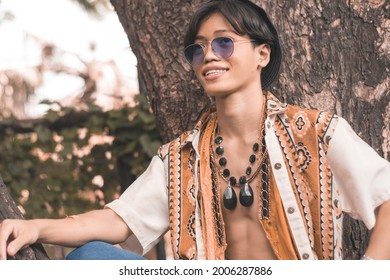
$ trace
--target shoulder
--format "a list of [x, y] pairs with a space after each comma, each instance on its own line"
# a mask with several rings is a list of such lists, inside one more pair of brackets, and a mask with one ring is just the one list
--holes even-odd
[[171, 153], [173, 152], [175, 153], [180, 152], [183, 147], [187, 144], [192, 142], [193, 141], [193, 137], [196, 132], [197, 131], [191, 130], [193, 131], [187, 131], [183, 133], [179, 136], [171, 141], [163, 145], [158, 149], [157, 156], [163, 160]]
[[176, 154], [182, 152], [184, 147], [189, 149], [185, 151], [189, 151], [192, 149], [196, 149], [196, 143], [199, 139], [205, 126], [214, 115], [215, 117], [215, 108], [209, 108], [204, 112], [202, 113], [193, 129], [184, 132], [176, 138], [160, 147], [157, 155], [163, 160], [171, 153]]
[[319, 138], [324, 139], [325, 135], [330, 136], [329, 132], [329, 128], [332, 127], [334, 128], [337, 124], [339, 118], [331, 112], [313, 109], [309, 109], [303, 108], [299, 106], [293, 105], [288, 105], [285, 114], [287, 118], [289, 124], [294, 133], [300, 136], [304, 136], [305, 132], [308, 130], [314, 130]]
[[314, 109], [309, 109], [305, 108], [295, 105], [288, 105], [285, 114], [292, 120], [296, 120], [300, 118], [310, 120], [311, 123], [326, 123], [334, 114], [330, 112]]

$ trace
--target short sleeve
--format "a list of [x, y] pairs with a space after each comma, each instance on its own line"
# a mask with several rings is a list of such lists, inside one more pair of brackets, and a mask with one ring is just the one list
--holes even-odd
[[136, 252], [143, 255], [156, 245], [168, 228], [169, 224], [168, 193], [163, 161], [156, 155], [152, 160], [146, 171], [132, 184], [125, 191], [119, 198], [108, 204], [106, 206], [114, 211], [125, 221], [136, 237], [142, 247], [142, 252]]
[[375, 208], [390, 199], [390, 163], [386, 160], [378, 155], [376, 151], [372, 148], [360, 138], [356, 134], [345, 120], [339, 117], [339, 121], [337, 125], [329, 145], [327, 156], [333, 174], [334, 183], [340, 192], [341, 208], [353, 218], [362, 220], [370, 230], [375, 224]]

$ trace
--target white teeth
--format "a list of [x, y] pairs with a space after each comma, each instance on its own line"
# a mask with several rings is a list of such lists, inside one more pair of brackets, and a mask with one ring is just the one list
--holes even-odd
[[217, 70], [210, 70], [205, 73], [205, 76], [211, 75], [212, 74], [226, 72], [226, 69], [221, 69]]

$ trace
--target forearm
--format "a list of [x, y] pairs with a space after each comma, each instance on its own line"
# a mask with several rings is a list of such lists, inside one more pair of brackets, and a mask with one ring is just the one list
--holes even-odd
[[390, 201], [387, 201], [378, 208], [377, 215], [377, 220], [375, 226], [372, 231], [370, 239], [369, 245], [366, 251], [366, 255], [374, 259], [383, 259], [390, 260], [390, 237], [389, 239], [390, 233]]
[[63, 219], [54, 220], [42, 219], [32, 220], [31, 222], [36, 224], [39, 230], [38, 242], [44, 243], [55, 244], [72, 247], [76, 247], [93, 240], [99, 240], [108, 242], [113, 244], [120, 243], [127, 239], [127, 237], [131, 235], [131, 232], [123, 220], [110, 209], [105, 209], [103, 210], [97, 210]]

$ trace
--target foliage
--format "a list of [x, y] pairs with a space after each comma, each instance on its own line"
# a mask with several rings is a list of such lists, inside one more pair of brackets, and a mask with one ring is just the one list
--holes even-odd
[[[40, 122], [20, 122], [11, 118], [3, 119], [0, 123], [0, 174], [9, 188], [14, 199], [24, 208], [27, 218], [42, 217], [59, 217], [78, 213], [101, 207], [105, 203], [111, 200], [121, 192], [121, 182], [125, 181], [119, 175], [121, 170], [125, 170], [125, 177], [133, 179], [141, 174], [146, 168], [151, 158], [156, 152], [161, 143], [154, 116], [150, 112], [146, 98], [139, 94], [136, 99], [137, 106], [126, 106], [122, 109], [103, 112], [100, 107], [92, 104], [85, 104], [86, 109], [80, 110], [69, 107], [61, 107], [59, 111], [50, 110]], [[122, 185], [122, 189], [128, 186]]]

